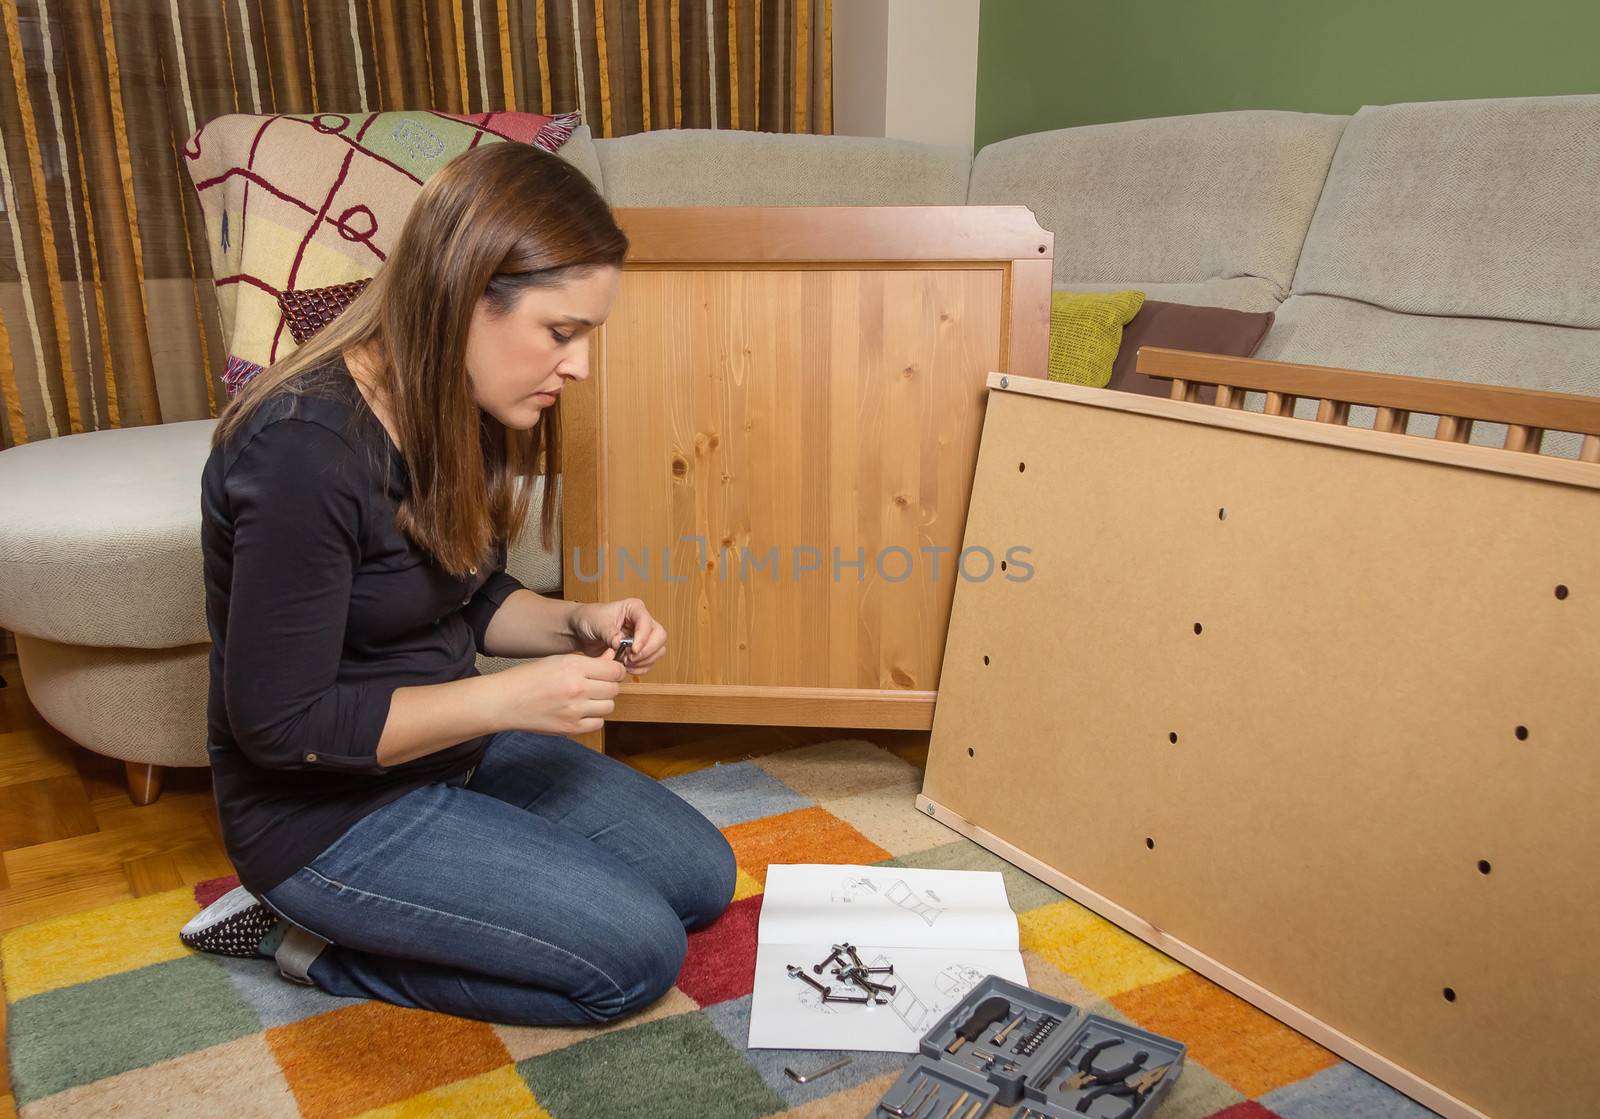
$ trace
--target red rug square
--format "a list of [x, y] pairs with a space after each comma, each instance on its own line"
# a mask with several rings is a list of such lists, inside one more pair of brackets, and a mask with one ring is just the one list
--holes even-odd
[[1253, 1100], [1247, 1100], [1231, 1106], [1221, 1111], [1213, 1113], [1208, 1119], [1282, 1119], [1277, 1114]]
[[194, 885], [193, 890], [196, 902], [203, 909], [231, 890], [241, 884], [237, 876], [227, 876], [221, 878], [211, 879], [198, 882]]
[[752, 992], [759, 916], [763, 895], [756, 895], [734, 903], [712, 924], [689, 935], [686, 959], [677, 981], [677, 987], [703, 1007], [741, 997]]

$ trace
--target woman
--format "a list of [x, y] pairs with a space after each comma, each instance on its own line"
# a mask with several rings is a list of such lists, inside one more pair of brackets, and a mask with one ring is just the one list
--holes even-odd
[[[509, 1024], [573, 1024], [611, 1020], [649, 1005], [676, 981], [690, 929], [711, 921], [730, 903], [736, 867], [727, 841], [703, 816], [643, 774], [564, 737], [601, 728], [626, 672], [615, 651], [631, 635], [626, 671], [642, 675], [663, 655], [667, 635], [638, 599], [589, 605], [543, 598], [504, 573], [506, 545], [522, 528], [541, 451], [547, 496], [542, 525], [547, 547], [554, 522], [559, 391], [588, 375], [588, 338], [609, 313], [627, 244], [600, 195], [567, 163], [527, 146], [502, 142], [463, 154], [426, 182], [382, 271], [341, 318], [254, 380], [222, 417], [203, 477], [203, 540], [211, 655], [209, 748], [223, 837], [243, 885], [200, 913], [180, 934], [189, 946], [225, 954], [274, 956], [283, 974], [329, 991]], [[533, 659], [490, 677], [475, 673], [475, 653]]]

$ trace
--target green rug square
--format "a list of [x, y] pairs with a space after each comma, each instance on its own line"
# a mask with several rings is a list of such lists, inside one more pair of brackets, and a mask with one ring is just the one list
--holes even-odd
[[740, 1053], [730, 1047], [703, 1013], [689, 1013], [645, 1023], [633, 1028], [607, 1033], [557, 1051], [525, 1059], [516, 1066], [539, 1103], [556, 1119], [749, 1119], [782, 1111], [787, 1105], [766, 1084]]
[[999, 871], [1003, 876], [1008, 900], [1013, 910], [1018, 914], [1063, 900], [1065, 895], [974, 843], [963, 839], [883, 861], [876, 865], [929, 869], [973, 871]]
[[244, 1001], [218, 961], [197, 955], [153, 965], [28, 997], [8, 1007], [7, 1039], [10, 1049], [14, 1091], [19, 1108], [64, 1090], [246, 1036], [262, 1029], [258, 1014]]

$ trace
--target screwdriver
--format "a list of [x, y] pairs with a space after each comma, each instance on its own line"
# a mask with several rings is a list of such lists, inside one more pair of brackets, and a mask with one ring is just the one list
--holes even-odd
[[966, 1042], [977, 1040], [983, 1032], [1009, 1014], [1010, 1006], [1006, 999], [993, 995], [979, 1003], [966, 1020], [957, 1030], [957, 1035], [946, 1049], [947, 1054], [955, 1054]]

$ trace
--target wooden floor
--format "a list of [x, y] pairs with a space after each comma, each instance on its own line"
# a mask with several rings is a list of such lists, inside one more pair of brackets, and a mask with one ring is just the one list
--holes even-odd
[[[0, 658], [0, 674], [10, 686], [0, 690], [0, 932], [45, 918], [72, 913], [233, 873], [220, 840], [208, 769], [167, 770], [160, 799], [150, 805], [136, 808], [128, 799], [122, 763], [79, 748], [44, 722], [27, 701], [15, 659]], [[607, 727], [607, 750], [660, 778], [703, 766], [708, 759], [729, 760], [842, 737], [867, 738], [920, 765], [925, 763], [928, 733], [836, 729], [613, 724]], [[16, 1119], [8, 1071], [0, 1071], [0, 1119]], [[5, 1008], [0, 990], [0, 1055], [4, 1054]]]

